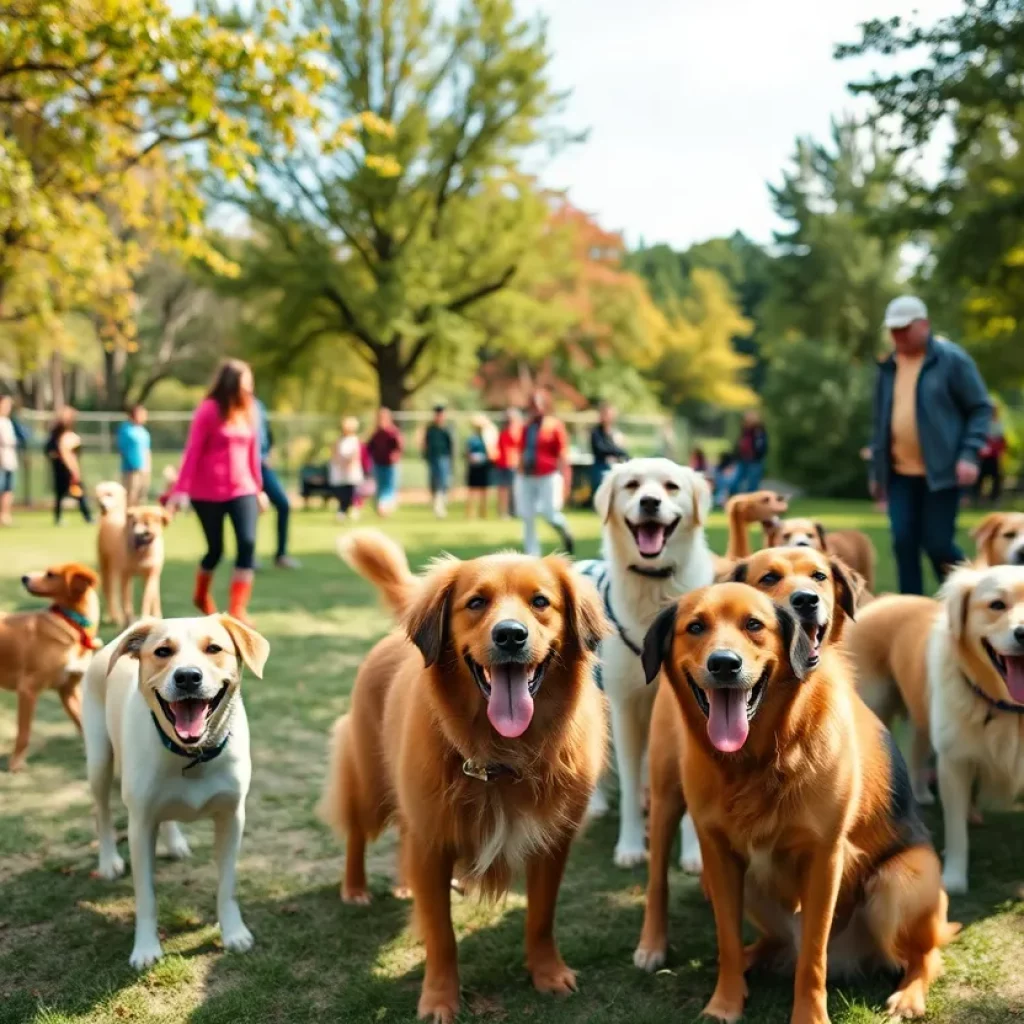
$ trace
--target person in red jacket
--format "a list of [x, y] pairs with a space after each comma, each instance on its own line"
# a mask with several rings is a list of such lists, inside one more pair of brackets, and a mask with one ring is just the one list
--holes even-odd
[[524, 548], [527, 554], [537, 556], [541, 553], [535, 518], [540, 516], [558, 532], [564, 549], [571, 556], [574, 552], [574, 541], [562, 510], [564, 495], [570, 479], [569, 440], [565, 425], [549, 412], [549, 398], [546, 392], [538, 390], [531, 397], [522, 437], [516, 495], [516, 505], [524, 525]]
[[993, 401], [991, 420], [985, 444], [979, 451], [979, 475], [974, 487], [975, 502], [980, 504], [985, 483], [991, 481], [989, 500], [994, 505], [1000, 500], [1003, 482], [1002, 460], [1008, 447], [998, 407]]

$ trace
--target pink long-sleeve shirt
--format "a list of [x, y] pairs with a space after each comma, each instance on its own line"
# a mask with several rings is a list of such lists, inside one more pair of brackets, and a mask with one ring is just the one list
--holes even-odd
[[208, 398], [200, 404], [193, 418], [174, 492], [186, 494], [191, 500], [222, 502], [242, 496], [259, 494], [262, 489], [262, 479], [258, 432], [254, 421], [247, 419], [223, 422], [216, 401]]

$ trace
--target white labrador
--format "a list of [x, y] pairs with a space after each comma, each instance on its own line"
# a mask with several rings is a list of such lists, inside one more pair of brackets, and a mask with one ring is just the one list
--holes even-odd
[[161, 959], [154, 880], [155, 841], [158, 827], [172, 857], [189, 857], [189, 847], [176, 822], [213, 818], [219, 875], [218, 918], [225, 948], [245, 952], [254, 945], [235, 898], [235, 873], [245, 822], [245, 802], [251, 779], [249, 730], [240, 692], [243, 663], [261, 678], [270, 644], [257, 632], [224, 614], [201, 618], [142, 621], [126, 631], [94, 657], [86, 676], [82, 713], [89, 783], [95, 800], [99, 845], [98, 875], [111, 880], [125, 873], [111, 817], [110, 793], [114, 771], [120, 775], [122, 796], [129, 813], [129, 846], [136, 904], [135, 942], [129, 963], [139, 971]]

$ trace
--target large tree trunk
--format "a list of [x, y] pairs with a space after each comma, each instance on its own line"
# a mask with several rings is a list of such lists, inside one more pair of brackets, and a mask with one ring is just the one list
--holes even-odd
[[123, 411], [125, 407], [125, 396], [123, 378], [125, 354], [120, 348], [116, 347], [112, 350], [104, 349], [103, 355], [104, 373], [104, 402], [109, 411]]
[[64, 407], [66, 403], [64, 384], [63, 361], [60, 352], [54, 352], [51, 357], [50, 366], [50, 381], [52, 405], [55, 411]]
[[400, 348], [398, 344], [391, 344], [378, 350], [376, 357], [376, 366], [378, 377], [378, 389], [381, 407], [396, 411], [402, 409], [410, 393], [408, 389], [402, 365]]

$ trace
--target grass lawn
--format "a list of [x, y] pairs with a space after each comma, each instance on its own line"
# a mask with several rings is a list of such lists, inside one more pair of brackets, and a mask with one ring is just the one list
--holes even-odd
[[[259, 576], [252, 614], [273, 647], [266, 678], [243, 684], [253, 734], [254, 776], [239, 874], [239, 900], [258, 945], [246, 956], [226, 954], [218, 947], [211, 823], [186, 826], [195, 856], [188, 863], [159, 862], [157, 888], [166, 959], [140, 978], [127, 966], [134, 933], [131, 879], [106, 884], [89, 876], [95, 866], [94, 831], [80, 741], [52, 694], [40, 701], [27, 770], [17, 777], [5, 772], [14, 737], [14, 697], [0, 692], [0, 1024], [149, 1021], [231, 1024], [238, 1022], [413, 1022], [424, 957], [409, 930], [409, 907], [389, 895], [392, 846], [384, 840], [371, 855], [375, 903], [366, 909], [341, 905], [337, 887], [342, 851], [315, 816], [330, 724], [345, 709], [356, 669], [369, 648], [390, 626], [369, 587], [346, 570], [332, 552], [338, 527], [328, 513], [296, 513], [293, 547], [305, 566], [300, 573], [269, 571]], [[614, 818], [594, 824], [575, 846], [559, 904], [558, 931], [565, 960], [580, 972], [580, 993], [560, 1003], [534, 993], [523, 966], [524, 897], [518, 889], [497, 907], [455, 897], [466, 1022], [542, 1021], [546, 1024], [637, 1024], [694, 1021], [714, 986], [716, 959], [712, 917], [695, 880], [673, 873], [671, 966], [652, 978], [632, 968], [631, 957], [641, 925], [645, 872], [613, 868]], [[1024, 900], [1021, 885], [1024, 818], [992, 813], [972, 835], [971, 895], [952, 902], [951, 917], [966, 923], [964, 935], [946, 952], [947, 974], [933, 991], [928, 1019], [946, 1024], [990, 1024], [1024, 1019]], [[71, 558], [94, 559], [94, 535], [74, 515], [59, 532], [41, 514], [21, 517], [15, 530], [0, 533], [0, 610], [31, 606], [17, 582], [22, 573]], [[469, 557], [518, 541], [516, 524], [436, 523], [423, 509], [405, 511], [390, 527], [418, 566], [444, 548]], [[193, 567], [201, 549], [196, 520], [186, 516], [171, 526], [163, 598], [167, 615], [187, 615]], [[892, 982], [871, 976], [830, 990], [830, 1012], [834, 1024], [877, 1022]], [[857, 526], [871, 531], [880, 554], [879, 590], [895, 583], [883, 520], [869, 505], [800, 507], [836, 526]], [[752, 978], [746, 1020], [769, 1024], [789, 1022], [792, 981], [764, 975]], [[597, 551], [598, 522], [581, 514], [575, 521], [584, 557]], [[713, 547], [724, 549], [724, 523], [717, 516], [710, 532]], [[262, 521], [261, 551], [270, 556], [272, 520]], [[928, 818], [937, 835], [941, 821], [935, 813]]]

